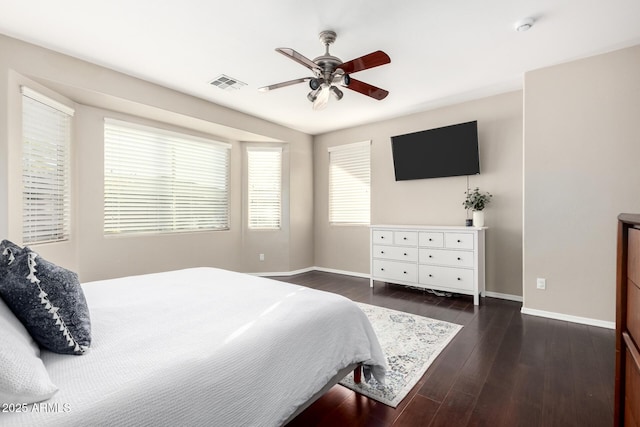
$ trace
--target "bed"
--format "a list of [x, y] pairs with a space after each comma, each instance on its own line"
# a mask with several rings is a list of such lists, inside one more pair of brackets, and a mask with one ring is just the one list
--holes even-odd
[[0, 426], [64, 425], [209, 426], [281, 426], [358, 364], [366, 364], [380, 381], [384, 379], [385, 359], [368, 319], [352, 301], [338, 295], [259, 277], [213, 268], [192, 268], [182, 270], [86, 283], [82, 285], [91, 316], [92, 341], [90, 349], [82, 356], [59, 354], [43, 350], [41, 358], [51, 379], [59, 390], [43, 404], [28, 405], [25, 412], [0, 412]]

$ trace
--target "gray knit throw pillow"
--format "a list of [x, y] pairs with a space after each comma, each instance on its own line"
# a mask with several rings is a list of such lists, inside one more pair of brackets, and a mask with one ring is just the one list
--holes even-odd
[[47, 349], [57, 353], [82, 355], [88, 348], [91, 341], [91, 327], [88, 307], [77, 274], [45, 260], [26, 246], [7, 264], [5, 277], [0, 283], [0, 296], [23, 324], [37, 343]]

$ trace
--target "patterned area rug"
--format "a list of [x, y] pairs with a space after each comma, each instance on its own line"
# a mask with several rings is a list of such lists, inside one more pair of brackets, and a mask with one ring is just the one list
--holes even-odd
[[352, 372], [339, 383], [344, 386], [392, 407], [396, 407], [419, 380], [439, 354], [460, 330], [463, 326], [407, 313], [361, 303], [357, 303], [368, 317], [376, 333], [382, 348], [386, 356], [389, 369], [386, 376], [386, 384], [382, 385], [372, 378], [368, 382], [364, 382], [364, 375], [360, 384], [354, 384]]

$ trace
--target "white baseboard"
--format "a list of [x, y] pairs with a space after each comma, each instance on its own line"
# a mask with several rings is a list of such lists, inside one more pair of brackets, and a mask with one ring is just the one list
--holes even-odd
[[523, 298], [522, 296], [507, 294], [499, 293], [497, 292], [485, 291], [485, 296], [495, 298], [513, 301], [518, 302], [523, 302]]
[[[523, 314], [547, 318], [581, 324], [611, 329], [615, 329], [615, 322], [606, 321], [595, 319], [576, 316], [553, 312], [533, 309], [522, 307], [520, 312]], [[362, 273], [314, 266], [298, 270], [283, 272], [262, 272], [248, 273], [252, 275], [267, 277], [272, 276], [291, 276], [312, 271], [318, 271], [369, 279], [371, 275]], [[486, 291], [484, 296], [495, 298], [519, 302], [524, 301], [521, 296], [500, 293], [496, 292]]]
[[609, 329], [615, 329], [615, 322], [605, 321], [601, 320], [570, 315], [559, 313], [540, 310], [526, 308], [521, 308], [521, 313], [531, 315], [565, 321], [593, 326], [601, 327]]
[[361, 273], [342, 270], [333, 269], [321, 267], [314, 266], [292, 271], [282, 272], [252, 272], [247, 274], [264, 277], [277, 276], [291, 276], [312, 271], [318, 271], [331, 273], [351, 276], [369, 279], [370, 275]]
[[264, 277], [277, 276], [291, 276], [304, 273], [315, 270], [317, 268], [313, 267], [308, 267], [306, 268], [292, 271], [282, 272], [255, 272], [249, 273], [247, 274]]
[[361, 273], [342, 270], [333, 269], [321, 267], [316, 266], [311, 269], [314, 270], [318, 271], [338, 274], [352, 276], [356, 277], [369, 279], [370, 278], [370, 274]]
[[[315, 266], [288, 272], [275, 272], [253, 273], [248, 273], [253, 275], [266, 277], [273, 276], [290, 276], [311, 271], [318, 271], [337, 274], [369, 279], [370, 278], [370, 274], [322, 267]], [[506, 294], [495, 292], [486, 291], [484, 296], [518, 302], [523, 302], [523, 297], [516, 295]]]

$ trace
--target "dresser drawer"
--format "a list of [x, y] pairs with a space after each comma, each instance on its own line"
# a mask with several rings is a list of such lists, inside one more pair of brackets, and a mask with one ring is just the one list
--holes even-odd
[[416, 246], [417, 244], [418, 232], [400, 231], [395, 231], [394, 234], [394, 243], [398, 245]]
[[419, 246], [423, 247], [427, 247], [440, 248], [444, 247], [444, 233], [438, 232], [419, 232]]
[[[634, 347], [632, 348], [627, 347], [625, 357], [626, 361], [625, 365], [625, 426], [635, 425], [629, 422], [632, 420], [637, 423], [640, 418], [640, 361], [638, 360], [638, 349]], [[633, 353], [635, 353], [635, 358]]]
[[467, 249], [474, 250], [474, 235], [470, 233], [445, 233], [445, 248]]
[[387, 279], [391, 281], [397, 280], [403, 282], [417, 282], [417, 265], [414, 263], [407, 263], [394, 261], [380, 260], [373, 260], [373, 270], [372, 272], [375, 278]]
[[418, 252], [417, 248], [408, 247], [390, 246], [374, 245], [372, 254], [374, 258], [379, 258], [384, 259], [404, 261], [417, 261], [418, 256]]
[[426, 265], [419, 265], [419, 283], [427, 286], [441, 286], [454, 289], [458, 289], [466, 291], [474, 291], [474, 270]]
[[626, 322], [629, 333], [636, 343], [640, 343], [640, 288], [629, 279], [627, 287], [627, 317]]
[[373, 242], [371, 243], [378, 244], [393, 244], [393, 231], [389, 230], [373, 230], [372, 235]]
[[636, 284], [640, 285], [640, 230], [632, 228], [629, 229], [628, 244], [628, 255], [627, 272], [629, 279], [636, 283]]
[[474, 267], [474, 253], [471, 251], [459, 251], [435, 249], [427, 249], [421, 248], [419, 251], [419, 262], [421, 263], [460, 267]]
[[632, 411], [631, 404], [628, 400], [629, 399], [625, 399], [625, 411], [624, 426], [627, 427], [640, 427], [640, 423], [639, 425], [635, 420], [632, 415]]

